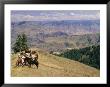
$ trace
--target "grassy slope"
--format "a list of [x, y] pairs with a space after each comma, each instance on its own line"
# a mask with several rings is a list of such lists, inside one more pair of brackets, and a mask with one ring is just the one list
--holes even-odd
[[32, 68], [28, 68], [27, 66], [21, 67], [15, 67], [15, 63], [17, 59], [17, 55], [15, 54], [12, 55], [11, 62], [11, 76], [18, 77], [61, 77], [66, 76], [64, 77], [68, 76], [67, 77], [71, 76], [69, 77], [74, 77], [78, 76], [79, 77], [83, 77], [83, 76], [85, 77], [100, 76], [100, 71], [94, 68], [83, 64], [73, 60], [71, 60], [64, 58], [59, 57], [49, 54], [38, 49], [36, 50], [38, 50], [39, 58], [39, 69], [37, 69], [33, 64]]

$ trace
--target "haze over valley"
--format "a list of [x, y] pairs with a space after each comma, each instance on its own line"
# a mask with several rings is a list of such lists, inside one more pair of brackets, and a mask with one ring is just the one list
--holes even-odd
[[31, 47], [36, 47], [44, 49], [49, 51], [53, 50], [54, 51], [63, 50], [67, 48], [76, 48], [85, 47], [90, 45], [99, 44], [100, 40], [100, 21], [98, 20], [63, 20], [61, 21], [31, 21], [13, 22], [11, 23], [12, 29], [11, 33], [12, 41], [12, 45], [15, 41], [17, 36], [17, 34], [21, 33], [25, 33], [26, 34], [28, 38], [28, 42]]

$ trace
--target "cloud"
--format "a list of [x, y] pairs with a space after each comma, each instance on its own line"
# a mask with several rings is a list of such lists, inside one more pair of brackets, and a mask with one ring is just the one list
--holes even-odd
[[37, 21], [50, 20], [48, 21], [55, 20], [96, 20], [100, 19], [100, 11], [85, 11], [87, 10], [81, 11], [76, 11], [78, 10], [74, 11], [12, 11], [11, 16], [11, 20], [14, 21]]
[[70, 15], [75, 15], [75, 13], [71, 12]]

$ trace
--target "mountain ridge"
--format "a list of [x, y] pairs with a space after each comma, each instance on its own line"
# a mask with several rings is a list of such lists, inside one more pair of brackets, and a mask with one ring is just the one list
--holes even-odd
[[[12, 40], [11, 42], [13, 46], [13, 42], [14, 43], [16, 39], [18, 34], [20, 34], [25, 33], [28, 39], [28, 43], [33, 43], [29, 45], [39, 47], [43, 48], [41, 47], [46, 47], [48, 48], [50, 46], [57, 46], [58, 49], [60, 45], [61, 49], [62, 48], [66, 45], [64, 43], [69, 44], [69, 47], [73, 47], [77, 45], [77, 44], [84, 45], [86, 41], [88, 44], [88, 39], [90, 42], [90, 44], [92, 40], [93, 42], [93, 44], [98, 42], [98, 43], [100, 42], [99, 37], [100, 39], [100, 34], [97, 35], [97, 33], [100, 33], [100, 21], [98, 20], [81, 20], [83, 21], [79, 20], [65, 20], [61, 21], [24, 21], [17, 24], [15, 23], [14, 25], [12, 22], [11, 31], [11, 36]], [[58, 43], [62, 41], [63, 42], [62, 44], [60, 43], [61, 44]], [[76, 38], [78, 39], [75, 39]]]

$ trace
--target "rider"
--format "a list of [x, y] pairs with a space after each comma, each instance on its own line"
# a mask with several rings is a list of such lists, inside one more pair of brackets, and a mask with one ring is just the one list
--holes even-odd
[[24, 65], [24, 61], [25, 57], [23, 52], [22, 51], [19, 55], [18, 53], [18, 59], [19, 57], [22, 61], [22, 65]]
[[38, 55], [36, 51], [32, 51], [31, 55], [33, 62], [34, 60], [37, 61], [38, 59]]
[[26, 51], [25, 50], [25, 55], [27, 58], [31, 58], [31, 50], [30, 49]]

